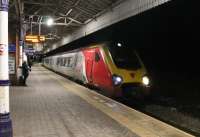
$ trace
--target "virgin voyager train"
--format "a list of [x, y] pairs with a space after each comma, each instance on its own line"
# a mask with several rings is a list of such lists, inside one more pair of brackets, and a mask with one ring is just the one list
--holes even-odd
[[85, 84], [97, 87], [101, 89], [109, 96], [114, 97], [120, 97], [126, 95], [148, 95], [149, 93], [150, 81], [145, 68], [141, 60], [135, 51], [134, 51], [129, 47], [120, 43], [109, 42], [102, 43], [93, 45], [83, 48], [75, 50], [68, 52], [62, 53], [44, 58], [44, 66], [57, 72], [61, 73], [70, 77], [76, 80], [78, 80]]

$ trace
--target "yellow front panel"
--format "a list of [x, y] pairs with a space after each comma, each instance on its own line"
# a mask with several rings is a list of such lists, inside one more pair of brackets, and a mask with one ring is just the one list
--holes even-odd
[[[143, 64], [141, 62], [142, 66], [141, 69], [135, 70], [130, 70], [117, 68], [117, 67], [112, 59], [112, 58], [109, 51], [107, 47], [103, 46], [102, 49], [103, 49], [102, 52], [104, 55], [104, 59], [109, 68], [109, 69], [111, 72], [111, 74], [116, 74], [122, 77], [123, 79], [123, 83], [142, 83], [142, 75], [143, 77], [146, 73], [146, 70]], [[131, 76], [131, 74], [134, 74], [134, 77]]]

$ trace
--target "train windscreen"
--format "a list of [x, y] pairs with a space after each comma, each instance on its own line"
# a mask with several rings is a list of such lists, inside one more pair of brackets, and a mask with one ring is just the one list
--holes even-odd
[[114, 62], [117, 67], [125, 69], [133, 69], [135, 70], [141, 68], [141, 64], [136, 54], [132, 48], [130, 47], [125, 46], [127, 45], [123, 45], [120, 43], [113, 43], [108, 46], [108, 47]]

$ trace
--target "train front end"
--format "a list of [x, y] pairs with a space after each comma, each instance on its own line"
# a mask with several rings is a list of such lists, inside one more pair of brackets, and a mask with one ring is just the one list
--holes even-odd
[[151, 82], [144, 65], [138, 55], [132, 48], [122, 44], [123, 43], [115, 43], [113, 42], [104, 47], [104, 53], [107, 58], [106, 57], [106, 62], [111, 72], [112, 76], [113, 88], [113, 92], [114, 96], [146, 96], [150, 94], [150, 88]]

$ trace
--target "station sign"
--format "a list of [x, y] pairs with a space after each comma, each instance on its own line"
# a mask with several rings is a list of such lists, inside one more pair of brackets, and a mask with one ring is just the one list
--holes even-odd
[[8, 61], [9, 67], [9, 74], [15, 74], [15, 59], [14, 55], [9, 55], [9, 63]]
[[9, 52], [16, 52], [16, 45], [14, 43], [10, 43], [9, 46]]
[[45, 36], [41, 35], [26, 35], [25, 38], [26, 42], [37, 43], [44, 42], [45, 40]]
[[24, 52], [27, 53], [34, 53], [35, 51], [35, 50], [31, 48], [24, 49]]

